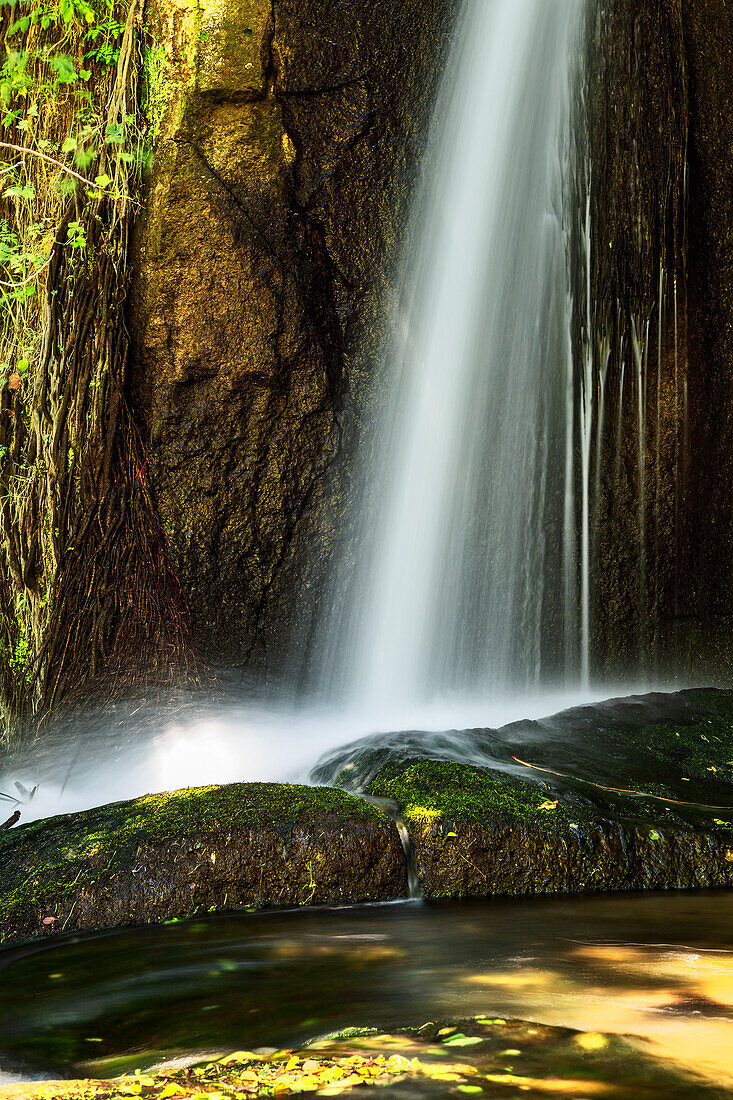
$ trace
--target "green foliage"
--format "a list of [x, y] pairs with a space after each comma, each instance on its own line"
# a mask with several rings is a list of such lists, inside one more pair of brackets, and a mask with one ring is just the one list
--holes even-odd
[[[139, 472], [146, 466], [142, 446], [123, 400], [128, 335], [117, 319], [129, 287], [129, 240], [146, 153], [144, 116], [138, 114], [142, 52], [138, 36], [142, 0], [11, 0], [3, 50], [0, 56], [0, 354], [3, 415], [0, 419], [0, 634], [7, 647], [0, 664], [0, 707], [5, 725], [58, 705], [64, 697], [101, 683], [178, 676], [177, 662], [189, 667], [188, 631], [151, 495]], [[32, 692], [26, 691], [10, 663], [10, 653], [32, 671]], [[19, 613], [15, 601], [19, 593], [27, 597]], [[27, 639], [27, 650], [15, 648], [20, 637]], [[100, 608], [104, 608], [104, 629], [98, 631]], [[51, 602], [57, 617], [51, 630]], [[163, 615], [159, 630], [150, 623]]]
[[[115, 13], [114, 0], [59, 0], [50, 4], [31, 0], [30, 4], [11, 3], [20, 13], [7, 29], [5, 53], [0, 66], [0, 125], [2, 132], [19, 134], [14, 143], [47, 157], [78, 172], [83, 172], [98, 160], [103, 149], [113, 162], [95, 178], [88, 199], [98, 198], [101, 191], [114, 187], [119, 169], [125, 173], [140, 160], [142, 144], [137, 133], [134, 114], [111, 122], [106, 119], [105, 97], [95, 94], [95, 87], [105, 87], [104, 70], [116, 66], [124, 25]], [[62, 202], [79, 188], [79, 179], [69, 171], [46, 172], [41, 195], [34, 181], [34, 168], [23, 154], [0, 175], [2, 198], [13, 203], [14, 217], [0, 219], [0, 280], [7, 285], [0, 287], [0, 324], [3, 311], [12, 330], [21, 334], [25, 347], [38, 344], [29, 331], [32, 319], [13, 307], [35, 297], [38, 287], [32, 276], [47, 263], [52, 245], [44, 223], [54, 216], [54, 197]], [[84, 247], [87, 239], [76, 221], [68, 231], [66, 243], [77, 252]], [[49, 105], [56, 110], [60, 126], [46, 136]], [[81, 50], [83, 64], [75, 60]], [[93, 82], [93, 70], [101, 70]]]
[[[113, 93], [119, 79], [117, 70], [128, 13], [127, 0], [3, 0], [6, 30], [0, 60], [0, 151], [0, 386], [9, 396], [0, 425], [0, 494], [4, 502], [3, 533], [6, 549], [0, 571], [0, 702], [11, 709], [28, 707], [28, 683], [39, 684], [39, 664], [63, 535], [55, 515], [56, 502], [43, 487], [49, 465], [42, 440], [31, 465], [26, 458], [43, 336], [46, 290], [44, 275], [55, 255], [68, 281], [80, 277], [94, 257], [88, 256], [91, 225], [113, 224], [131, 201], [139, 176], [143, 144], [135, 115], [121, 111]], [[33, 533], [34, 579], [26, 589], [24, 557], [32, 544], [17, 537], [23, 525]], [[63, 474], [73, 485], [78, 473], [64, 451]], [[63, 220], [69, 199], [76, 194], [77, 206], [68, 223]]]
[[20, 681], [25, 681], [28, 677], [28, 661], [31, 649], [28, 639], [22, 636], [16, 642], [14, 646], [9, 646], [0, 640], [0, 659], [7, 662], [13, 676]]

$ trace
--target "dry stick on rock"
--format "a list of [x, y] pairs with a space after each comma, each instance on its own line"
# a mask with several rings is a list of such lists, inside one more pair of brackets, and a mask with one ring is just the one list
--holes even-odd
[[19, 821], [21, 814], [19, 810], [16, 810], [0, 827], [0, 831], [8, 830], [11, 828]]

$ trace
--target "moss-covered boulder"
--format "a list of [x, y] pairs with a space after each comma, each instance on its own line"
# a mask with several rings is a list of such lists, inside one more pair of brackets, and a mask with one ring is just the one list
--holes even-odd
[[405, 896], [408, 870], [395, 824], [370, 804], [338, 790], [274, 784], [235, 784], [222, 787], [195, 788], [151, 796], [36, 822], [0, 835], [0, 942], [65, 932], [180, 919], [191, 915], [256, 907], [382, 900]]
[[673, 888], [725, 888], [733, 886], [733, 697], [727, 692], [708, 691], [614, 701], [563, 713], [542, 722], [516, 723], [499, 730], [476, 730], [439, 734], [406, 734], [366, 739], [321, 765], [318, 774], [394, 803], [411, 836], [419, 880], [426, 897], [545, 894]]
[[396, 801], [411, 837], [419, 880], [426, 897], [555, 894], [671, 888], [725, 888], [733, 886], [733, 827], [727, 823], [705, 830], [692, 828], [680, 822], [675, 826], [657, 824], [653, 814], [648, 823], [611, 819], [580, 805], [565, 793], [544, 791], [536, 784], [466, 765], [426, 760], [386, 766], [368, 788], [371, 794]]

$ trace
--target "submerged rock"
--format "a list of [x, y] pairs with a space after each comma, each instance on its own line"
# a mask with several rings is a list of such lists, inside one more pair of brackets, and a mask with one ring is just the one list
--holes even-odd
[[374, 807], [339, 790], [258, 783], [189, 789], [151, 796], [40, 821], [0, 836], [0, 941], [6, 943], [41, 935], [178, 919], [192, 915], [255, 907], [384, 900], [405, 896], [408, 887], [406, 862], [395, 825]]
[[46, 1082], [42, 1084], [10, 1086], [6, 1096], [20, 1100], [45, 1100], [52, 1095], [58, 1100], [114, 1100], [119, 1096], [140, 1094], [170, 1100], [220, 1098], [226, 1095], [285, 1095], [307, 1092], [326, 1096], [342, 1094], [364, 1085], [380, 1086], [393, 1096], [441, 1098], [469, 1094], [493, 1096], [595, 1095], [599, 1093], [635, 1097], [712, 1097], [720, 1094], [704, 1078], [638, 1050], [633, 1041], [623, 1037], [490, 1016], [448, 1021], [429, 1021], [420, 1026], [383, 1033], [371, 1028], [351, 1028], [296, 1050], [239, 1051], [228, 1056], [180, 1068], [167, 1067], [110, 1081]]

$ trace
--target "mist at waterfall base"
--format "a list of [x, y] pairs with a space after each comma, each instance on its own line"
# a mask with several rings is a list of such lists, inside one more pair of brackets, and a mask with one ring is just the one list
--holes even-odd
[[[148, 794], [192, 786], [236, 782], [323, 782], [313, 775], [316, 765], [368, 735], [396, 735], [401, 730], [417, 731], [429, 753], [432, 735], [439, 737], [444, 757], [452, 735], [445, 730], [498, 728], [510, 723], [535, 720], [590, 699], [589, 693], [542, 692], [537, 695], [498, 699], [492, 705], [484, 698], [411, 712], [402, 716], [423, 721], [399, 722], [400, 715], [389, 709], [380, 723], [376, 714], [319, 708], [307, 712], [297, 707], [274, 709], [271, 703], [255, 704], [231, 691], [220, 701], [183, 695], [160, 706], [137, 704], [77, 717], [46, 732], [43, 738], [0, 759], [0, 821], [19, 805], [22, 823]], [[468, 758], [455, 736], [456, 757]], [[475, 763], [488, 763], [487, 757], [478, 752]], [[26, 794], [36, 788], [31, 800]]]

